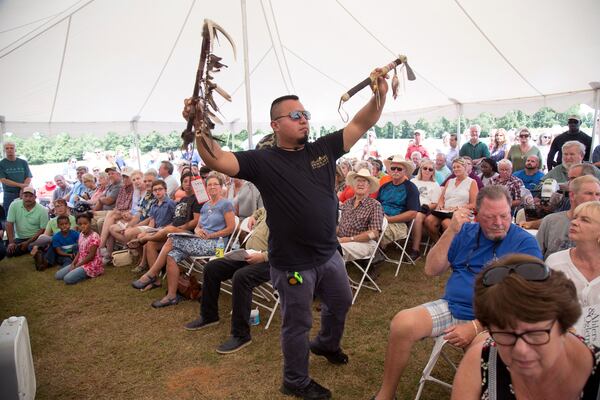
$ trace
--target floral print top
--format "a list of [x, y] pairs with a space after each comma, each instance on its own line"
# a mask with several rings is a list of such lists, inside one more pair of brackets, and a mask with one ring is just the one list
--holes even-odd
[[[484, 344], [482, 350], [481, 363], [482, 391], [481, 400], [488, 400], [499, 399], [506, 400], [516, 400], [509, 371], [498, 354], [496, 348], [496, 344], [492, 338], [488, 338]], [[598, 372], [598, 366], [600, 363], [600, 348], [587, 343], [582, 337], [576, 335], [589, 349], [593, 356], [593, 366], [592, 371], [581, 393], [579, 398], [583, 400], [595, 400], [598, 398], [600, 379], [600, 372]]]
[[81, 234], [79, 235], [78, 246], [79, 251], [78, 260], [85, 259], [88, 255], [92, 246], [96, 246], [97, 248], [94, 258], [89, 263], [82, 265], [82, 266], [86, 273], [91, 278], [93, 278], [103, 274], [104, 270], [102, 259], [99, 249], [100, 237], [97, 233], [92, 231], [89, 235]]

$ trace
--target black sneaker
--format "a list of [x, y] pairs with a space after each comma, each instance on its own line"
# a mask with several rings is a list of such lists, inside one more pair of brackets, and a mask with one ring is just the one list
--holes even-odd
[[216, 349], [217, 353], [222, 354], [228, 354], [236, 352], [249, 345], [252, 341], [250, 337], [244, 338], [237, 337], [232, 335], [227, 341], [222, 344]]
[[311, 379], [310, 383], [306, 387], [301, 389], [287, 387], [285, 383], [281, 386], [280, 390], [284, 395], [299, 397], [308, 400], [331, 399], [331, 391], [317, 383], [317, 382]]
[[219, 320], [211, 321], [206, 321], [201, 317], [184, 325], [185, 330], [194, 331], [199, 330], [207, 327], [217, 325], [219, 322]]
[[336, 351], [327, 351], [320, 349], [311, 343], [310, 346], [310, 350], [313, 354], [325, 357], [330, 363], [338, 365], [347, 364], [349, 360], [348, 356], [341, 350], [341, 348]]

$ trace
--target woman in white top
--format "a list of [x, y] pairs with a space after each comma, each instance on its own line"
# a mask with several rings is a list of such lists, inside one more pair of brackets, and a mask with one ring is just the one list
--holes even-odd
[[423, 226], [426, 216], [430, 214], [432, 210], [436, 208], [441, 192], [441, 188], [435, 180], [435, 165], [430, 159], [426, 158], [421, 161], [417, 176], [411, 180], [417, 187], [419, 191], [421, 208], [414, 220], [412, 232], [412, 248], [409, 252], [409, 255], [414, 261], [420, 257], [420, 252], [419, 250], [422, 237]]
[[587, 313], [585, 308], [594, 305], [600, 305], [600, 201], [589, 201], [581, 204], [575, 208], [569, 231], [569, 239], [575, 243], [575, 247], [552, 254], [547, 258], [546, 263], [551, 269], [561, 271], [574, 282], [577, 292], [578, 299], [584, 311], [580, 319], [580, 323]]
[[[452, 170], [456, 177], [449, 180], [446, 185], [442, 190], [437, 206], [437, 210], [449, 212], [453, 211], [459, 208], [467, 208], [473, 210], [475, 207], [475, 203], [478, 190], [476, 181], [467, 176], [466, 163], [463, 158], [456, 158], [452, 164]], [[438, 216], [431, 214], [426, 217], [425, 222], [426, 227], [432, 239], [437, 240], [440, 234], [440, 228], [443, 232], [449, 226], [452, 213], [448, 213], [447, 216]]]

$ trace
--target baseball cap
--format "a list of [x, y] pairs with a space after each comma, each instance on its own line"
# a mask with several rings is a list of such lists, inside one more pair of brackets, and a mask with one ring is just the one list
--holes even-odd
[[130, 177], [134, 170], [132, 167], [127, 167], [129, 166], [125, 167], [121, 170], [121, 175]]
[[28, 186], [22, 189], [22, 193], [29, 193], [35, 195], [36, 193], [35, 189], [32, 187], [30, 186]]

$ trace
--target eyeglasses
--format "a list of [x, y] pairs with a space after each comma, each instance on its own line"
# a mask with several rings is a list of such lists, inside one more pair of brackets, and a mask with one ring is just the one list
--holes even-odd
[[393, 171], [402, 171], [405, 169], [402, 167], [390, 167], [390, 170]]
[[531, 136], [529, 135], [519, 135], [520, 138], [528, 138]]
[[529, 345], [538, 346], [547, 344], [550, 340], [550, 333], [556, 321], [555, 319], [550, 327], [551, 328], [540, 330], [532, 330], [523, 332], [518, 334], [513, 332], [492, 331], [488, 332], [497, 344], [505, 346], [513, 346], [519, 338]]
[[430, 167], [422, 167], [422, 170], [429, 171], [434, 171], [434, 169]]
[[300, 110], [296, 111], [293, 111], [286, 115], [279, 116], [273, 119], [273, 121], [286, 117], [288, 117], [293, 120], [300, 120], [303, 115], [306, 120], [311, 120], [311, 115], [309, 111], [305, 110], [300, 111]]
[[528, 281], [544, 281], [549, 278], [551, 273], [549, 268], [545, 264], [540, 262], [541, 263], [525, 263], [513, 265], [499, 266], [489, 269], [483, 273], [483, 285], [487, 287], [492, 286], [501, 282], [508, 276], [513, 273], [515, 273]]

